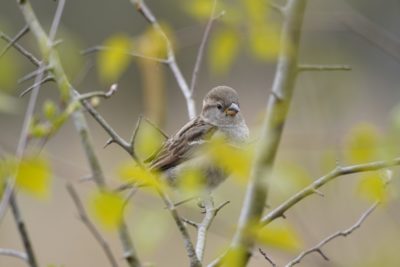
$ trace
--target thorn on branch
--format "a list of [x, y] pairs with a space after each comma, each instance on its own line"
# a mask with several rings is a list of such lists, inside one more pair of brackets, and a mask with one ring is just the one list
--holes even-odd
[[316, 251], [324, 260], [329, 261], [329, 259], [321, 249], [319, 248], [320, 249], [316, 249]]
[[230, 203], [230, 201], [228, 200], [226, 201], [225, 202], [221, 204], [216, 208], [215, 209], [214, 213], [215, 215], [216, 216], [220, 210]]
[[181, 217], [181, 220], [185, 223], [192, 226], [197, 229], [198, 229], [199, 225], [199, 224], [195, 222], [185, 218]]
[[35, 88], [38, 86], [39, 86], [51, 81], [55, 81], [54, 77], [51, 75], [47, 75], [46, 77], [37, 83], [34, 84], [28, 88], [23, 91], [19, 96], [19, 97], [23, 97], [30, 92]]
[[44, 73], [50, 70], [51, 68], [50, 66], [46, 66], [43, 68], [39, 68], [35, 70], [34, 71], [29, 73], [21, 78], [17, 81], [19, 84], [34, 78], [40, 73], [42, 72]]
[[322, 197], [326, 196], [322, 193], [322, 192], [317, 189], [313, 188], [315, 189], [312, 189], [313, 193], [314, 193]]
[[105, 148], [109, 145], [116, 142], [113, 138], [110, 138], [110, 140], [109, 138], [103, 147], [104, 148]]

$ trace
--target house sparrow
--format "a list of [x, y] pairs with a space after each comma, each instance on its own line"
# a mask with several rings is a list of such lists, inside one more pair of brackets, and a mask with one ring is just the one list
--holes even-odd
[[249, 131], [244, 119], [240, 111], [239, 101], [237, 92], [233, 89], [227, 86], [219, 86], [212, 89], [204, 98], [202, 110], [199, 116], [190, 121], [185, 125], [174, 135], [165, 141], [161, 147], [148, 161], [150, 170], [160, 172], [169, 184], [173, 186], [179, 185], [179, 179], [180, 175], [185, 169], [194, 168], [198, 168], [202, 170], [205, 180], [205, 187], [208, 189], [213, 189], [228, 177], [230, 174], [214, 165], [210, 161], [209, 157], [202, 155], [200, 149], [210, 140], [218, 136], [223, 136], [228, 144], [237, 145], [244, 142], [248, 137]]

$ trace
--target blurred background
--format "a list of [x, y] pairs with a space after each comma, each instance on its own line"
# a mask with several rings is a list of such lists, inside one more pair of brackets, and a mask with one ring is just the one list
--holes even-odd
[[[399, 155], [397, 142], [384, 142], [390, 137], [396, 138], [396, 121], [399, 117], [400, 83], [400, 27], [400, 1], [396, 0], [309, 0], [305, 14], [300, 53], [300, 62], [308, 64], [344, 64], [352, 66], [352, 71], [306, 72], [299, 76], [276, 163], [277, 169], [271, 184], [269, 206], [273, 208], [302, 187], [332, 169], [336, 161], [344, 165], [352, 163], [348, 156], [352, 141], [359, 133], [384, 144]], [[162, 51], [149, 36], [149, 25], [127, 0], [112, 1], [99, 0], [95, 1], [67, 1], [58, 34], [63, 41], [58, 47], [65, 68], [71, 80], [80, 92], [107, 90], [114, 81], [119, 84], [119, 91], [108, 100], [102, 100], [98, 110], [122, 137], [129, 139], [139, 115], [144, 114], [171, 135], [188, 120], [185, 101], [174, 77], [165, 65], [133, 58], [120, 75], [106, 79], [101, 75], [100, 59], [96, 53], [84, 56], [80, 52], [84, 49], [109, 42], [115, 36], [131, 38], [133, 47], [139, 51], [162, 56]], [[50, 197], [40, 200], [22, 192], [17, 197], [41, 266], [109, 266], [100, 247], [77, 217], [77, 212], [65, 188], [66, 181], [73, 182], [85, 203], [93, 188], [92, 182], [78, 183], [90, 171], [77, 134], [70, 120], [46, 144], [43, 152], [50, 160], [54, 175]], [[261, 38], [263, 31], [252, 27], [252, 14], [242, 11], [243, 1], [220, 1], [226, 14], [214, 24], [194, 94], [198, 112], [203, 97], [213, 86], [224, 84], [237, 89], [241, 99], [241, 108], [252, 133], [256, 140], [274, 75], [281, 16], [266, 8], [265, 21], [269, 38]], [[301, 243], [301, 249], [287, 251], [271, 246], [261, 246], [277, 263], [282, 264], [294, 257], [303, 249], [312, 246], [331, 233], [351, 226], [368, 207], [369, 201], [358, 197], [360, 175], [350, 175], [338, 179], [322, 188], [325, 197], [311, 196], [287, 212], [285, 222], [290, 224]], [[331, 241], [324, 250], [331, 260], [327, 263], [316, 253], [304, 259], [301, 266], [399, 266], [400, 228], [399, 200], [395, 197], [400, 178], [395, 170], [392, 183], [390, 200], [376, 210], [360, 229], [348, 237]], [[141, 260], [159, 266], [188, 266], [181, 238], [170, 216], [158, 197], [139, 191], [133, 198], [127, 212], [126, 220]], [[198, 1], [184, 0], [148, 1], [149, 6], [165, 28], [173, 42], [178, 63], [185, 77], [189, 83], [207, 17]], [[2, 108], [0, 114], [0, 151], [2, 155], [15, 153], [28, 97], [17, 97], [30, 83], [17, 84], [17, 80], [35, 68], [13, 49], [0, 60], [0, 80]], [[244, 182], [229, 180], [215, 191], [215, 202], [232, 201], [220, 213], [211, 228], [204, 261], [209, 262], [222, 252], [231, 239], [238, 218], [245, 189]], [[88, 116], [88, 120], [95, 147], [109, 184], [116, 187], [120, 182], [117, 173], [120, 165], [130, 157], [115, 144], [103, 149], [108, 135]], [[0, 6], [0, 30], [13, 37], [25, 24], [15, 1], [1, 1]], [[0, 224], [0, 247], [23, 249], [10, 212]], [[57, 5], [55, 1], [31, 0], [40, 22], [48, 30]], [[120, 266], [125, 266], [117, 233], [99, 227], [118, 258]], [[37, 110], [48, 99], [58, 102], [59, 96], [55, 84], [49, 83], [41, 87]], [[196, 221], [202, 218], [195, 202], [179, 208], [184, 216]], [[19, 42], [35, 54], [39, 55], [34, 38], [29, 34]], [[261, 254], [255, 253], [249, 266], [269, 266]], [[1, 256], [0, 266], [25, 266], [18, 260]], [[7, 44], [1, 40], [0, 49]]]

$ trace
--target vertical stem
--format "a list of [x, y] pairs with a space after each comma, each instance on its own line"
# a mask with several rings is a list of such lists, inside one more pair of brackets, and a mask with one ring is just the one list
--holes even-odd
[[266, 116], [263, 127], [261, 142], [258, 148], [245, 198], [241, 212], [238, 228], [230, 246], [230, 250], [243, 252], [244, 261], [242, 265], [246, 265], [250, 256], [250, 252], [253, 247], [254, 243], [253, 237], [248, 235], [248, 227], [259, 222], [262, 214], [267, 197], [268, 187], [268, 183], [282, 134], [289, 106], [294, 89], [298, 60], [298, 54], [300, 38], [300, 31], [306, 4], [306, 0], [289, 0], [285, 8], [281, 42], [281, 48], [278, 60], [277, 68], [272, 90], [267, 105]]

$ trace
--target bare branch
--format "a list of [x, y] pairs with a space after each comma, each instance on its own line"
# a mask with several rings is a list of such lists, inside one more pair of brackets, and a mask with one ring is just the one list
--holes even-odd
[[191, 241], [190, 236], [184, 223], [185, 222], [179, 215], [173, 203], [169, 198], [168, 195], [159, 188], [156, 188], [157, 191], [164, 203], [168, 208], [179, 230], [184, 241], [185, 248], [188, 256], [190, 260], [190, 267], [201, 267], [201, 263], [197, 256], [193, 245]]
[[300, 64], [298, 67], [298, 72], [313, 71], [349, 71], [353, 69], [348, 65], [324, 65], [306, 64]]
[[170, 40], [162, 29], [158, 22], [156, 18], [148, 7], [143, 0], [129, 0], [143, 16], [153, 27], [157, 31], [159, 32], [166, 42], [168, 57], [167, 63], [173, 74], [180, 88], [182, 93], [184, 96], [186, 101], [189, 118], [192, 119], [196, 116], [195, 104], [192, 93], [180, 69], [177, 64], [175, 56]]
[[[49, 41], [49, 37], [43, 29], [34, 12], [29, 2], [30, 1], [17, 1], [21, 11], [26, 21], [29, 25], [31, 31], [34, 35], [43, 57], [46, 59], [48, 65], [52, 66], [52, 73], [56, 80], [61, 95], [63, 100], [75, 101], [78, 95], [80, 94], [75, 91], [66, 75], [61, 63], [57, 52]], [[105, 187], [105, 182], [104, 175], [97, 157], [95, 153], [91, 138], [88, 131], [88, 126], [81, 110], [77, 110], [71, 115], [76, 128], [80, 135], [82, 144], [91, 169], [93, 178], [99, 188]], [[123, 221], [119, 229], [119, 235], [124, 251], [124, 256], [129, 266], [134, 267], [141, 266], [127, 229], [126, 225]], [[84, 99], [83, 104], [93, 117], [93, 114], [97, 115], [96, 120], [100, 120], [105, 121]], [[109, 126], [109, 131], [113, 130]]]
[[267, 255], [265, 251], [264, 251], [260, 248], [259, 247], [259, 251], [266, 260], [270, 263], [272, 267], [276, 267], [277, 266], [275, 262]]
[[376, 208], [379, 203], [380, 202], [375, 202], [369, 209], [365, 211], [357, 221], [356, 223], [346, 230], [337, 232], [327, 237], [313, 247], [301, 253], [295, 258], [286, 265], [286, 267], [291, 267], [301, 262], [302, 259], [306, 256], [314, 252], [319, 253], [325, 260], [329, 260], [327, 256], [322, 252], [322, 247], [324, 246], [331, 241], [339, 237], [346, 237], [351, 234], [357, 229], [361, 227], [361, 226], [367, 218]]
[[16, 250], [4, 248], [0, 248], [0, 255], [8, 256], [20, 259], [26, 262], [28, 262], [28, 259], [26, 253], [21, 252]]
[[211, 225], [214, 219], [220, 210], [225, 206], [231, 202], [227, 201], [215, 208], [214, 205], [213, 201], [210, 196], [203, 200], [205, 211], [205, 215], [202, 221], [202, 222], [197, 224], [197, 228], [198, 232], [197, 231], [196, 253], [197, 257], [201, 262], [203, 259], [206, 242], [207, 236], [207, 231]]
[[[136, 52], [128, 51], [122, 51], [126, 54], [131, 56], [149, 60], [161, 63], [166, 64], [168, 63], [168, 59], [159, 58], [155, 57], [147, 56]], [[104, 46], [99, 45], [97, 46], [91, 47], [86, 49], [82, 51], [81, 52], [82, 55], [87, 55], [101, 51], [112, 50], [112, 48]]]
[[394, 166], [400, 166], [400, 157], [398, 157], [388, 161], [379, 161], [362, 164], [343, 167], [338, 166], [333, 170], [329, 173], [321, 177], [314, 181], [314, 182], [291, 197], [283, 203], [263, 217], [261, 221], [262, 225], [266, 225], [277, 218], [282, 216], [286, 211], [306, 197], [315, 193], [317, 189], [334, 179], [341, 176], [351, 174], [363, 172], [374, 171], [383, 169]]
[[7, 44], [0, 53], [0, 57], [2, 57], [9, 49], [11, 47], [21, 38], [30, 31], [28, 25], [25, 25], [17, 34], [12, 40], [5, 40], [8, 42]]
[[4, 40], [12, 44], [13, 47], [17, 50], [30, 61], [31, 61], [31, 63], [38, 67], [40, 64], [40, 60], [37, 59], [33, 54], [29, 52], [20, 45], [16, 43], [13, 43], [11, 38], [2, 32], [0, 32], [0, 37]]
[[208, 39], [212, 26], [213, 23], [215, 19], [215, 13], [217, 2], [217, 0], [214, 0], [210, 16], [205, 29], [201, 42], [200, 46], [198, 51], [196, 60], [192, 75], [192, 78], [190, 88], [191, 93], [193, 94], [194, 89], [195, 89], [197, 78], [198, 73], [200, 69], [203, 57], [204, 50], [206, 46]]
[[66, 185], [67, 190], [71, 197], [77, 209], [79, 216], [81, 220], [85, 225], [96, 240], [99, 243], [111, 265], [111, 266], [115, 267], [119, 267], [116, 260], [107, 242], [103, 237], [89, 218], [79, 197], [72, 184], [68, 183]]

